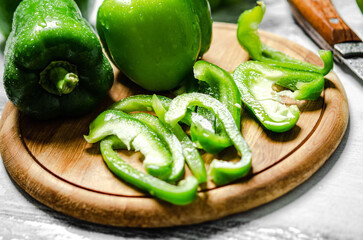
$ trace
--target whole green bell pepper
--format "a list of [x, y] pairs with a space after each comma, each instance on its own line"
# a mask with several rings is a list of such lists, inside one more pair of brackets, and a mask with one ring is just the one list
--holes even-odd
[[194, 63], [209, 47], [211, 39], [211, 31], [212, 23], [208, 3], [203, 0], [167, 0], [144, 1], [140, 0], [129, 1], [105, 0], [99, 9], [97, 17], [97, 29], [103, 45], [109, 57], [118, 69], [134, 82], [147, 90], [158, 91], [169, 90], [178, 87], [181, 82], [191, 71]]
[[[7, 38], [11, 31], [13, 15], [17, 7], [22, 0], [0, 0], [0, 33], [6, 38]], [[91, 13], [91, 10], [96, 0], [75, 0], [79, 7], [83, 15], [87, 20]]]
[[13, 28], [6, 45], [5, 54], [4, 86], [9, 99], [19, 110], [33, 117], [43, 119], [49, 119], [61, 116], [78, 116], [90, 112], [105, 97], [113, 83], [113, 71], [111, 66], [103, 52], [97, 37], [88, 23], [81, 15], [77, 5], [73, 0], [60, 0], [56, 1], [46, 0], [24, 0], [19, 5], [14, 15]]

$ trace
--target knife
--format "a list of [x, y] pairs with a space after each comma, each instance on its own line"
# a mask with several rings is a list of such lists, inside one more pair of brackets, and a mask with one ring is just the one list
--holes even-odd
[[297, 22], [320, 47], [332, 51], [334, 55], [334, 59], [339, 63], [346, 65], [350, 69], [363, 81], [363, 43], [354, 31], [350, 29], [348, 25], [341, 19], [330, 0], [288, 0], [294, 17]]

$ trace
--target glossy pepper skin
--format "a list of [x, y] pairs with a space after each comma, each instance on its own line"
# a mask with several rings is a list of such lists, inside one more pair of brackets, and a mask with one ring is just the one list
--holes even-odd
[[149, 1], [137, 0], [129, 1], [105, 0], [99, 9], [97, 17], [97, 30], [106, 52], [117, 68], [137, 84], [148, 90], [155, 91], [171, 90], [179, 86], [181, 82], [191, 71], [194, 63], [198, 57], [209, 48], [211, 36], [211, 19], [208, 4], [201, 2], [196, 3], [192, 0], [157, 0]]
[[103, 53], [97, 37], [88, 23], [81, 15], [76, 3], [71, 0], [60, 0], [56, 1], [46, 0], [23, 0], [14, 14], [13, 28], [6, 45], [5, 56], [4, 86], [9, 99], [20, 111], [32, 117], [42, 119], [50, 119], [62, 116], [78, 116], [90, 112], [105, 96], [113, 83], [113, 69]]
[[[11, 31], [13, 15], [17, 7], [22, 0], [0, 0], [0, 33], [6, 38], [7, 38]], [[87, 19], [90, 13], [90, 11], [94, 4], [96, 0], [75, 0], [79, 7], [81, 11], [83, 16]]]

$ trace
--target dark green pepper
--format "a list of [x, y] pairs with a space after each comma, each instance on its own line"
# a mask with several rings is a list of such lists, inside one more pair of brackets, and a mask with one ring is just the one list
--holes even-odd
[[238, 22], [237, 37], [240, 44], [249, 54], [251, 59], [261, 61], [274, 66], [279, 67], [320, 73], [325, 76], [327, 74], [333, 69], [333, 56], [331, 51], [324, 50], [320, 50], [319, 54], [324, 63], [324, 67], [320, 67], [310, 63], [293, 58], [268, 46], [261, 42], [258, 32], [258, 28], [263, 18], [266, 9], [265, 4], [261, 1], [257, 1], [257, 6], [252, 9], [244, 11], [240, 16]]
[[113, 83], [113, 69], [103, 53], [97, 37], [88, 23], [80, 14], [78, 7], [73, 0], [60, 0], [56, 1], [46, 0], [24, 0], [19, 5], [14, 15], [13, 28], [6, 45], [5, 56], [4, 86], [9, 99], [22, 112], [33, 117], [43, 119], [49, 119], [61, 116], [78, 116], [90, 112], [105, 97]]
[[[6, 38], [7, 38], [11, 31], [11, 30], [13, 15], [17, 7], [22, 0], [0, 0], [0, 33]], [[94, 4], [96, 0], [75, 0], [79, 7], [83, 15], [87, 20], [90, 15]]]

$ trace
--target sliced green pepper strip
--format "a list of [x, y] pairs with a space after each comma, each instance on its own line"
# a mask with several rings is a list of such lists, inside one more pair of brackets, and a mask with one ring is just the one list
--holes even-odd
[[[304, 75], [310, 75], [319, 76], [320, 80], [316, 83], [321, 93], [321, 89], [324, 85], [323, 75], [306, 72], [297, 72], [287, 69], [275, 68], [266, 64], [254, 61], [248, 61], [238, 66], [234, 72], [234, 78], [242, 97], [242, 100], [250, 111], [251, 111], [265, 128], [271, 131], [278, 132], [284, 132], [289, 130], [296, 125], [300, 115], [299, 108], [295, 105], [289, 106], [289, 107], [282, 103], [281, 97], [277, 92], [272, 89], [272, 86], [280, 81], [282, 82], [287, 79], [287, 81], [295, 82], [296, 86], [301, 87], [308, 87], [312, 85], [311, 83], [299, 83], [297, 82], [308, 78]], [[304, 95], [304, 88], [300, 94], [298, 89], [294, 94], [298, 95]]]
[[168, 111], [165, 115], [165, 121], [172, 126], [175, 126], [184, 116], [189, 106], [201, 106], [213, 112], [223, 124], [224, 128], [237, 150], [242, 156], [241, 160], [236, 163], [223, 161], [214, 159], [211, 164], [209, 173], [213, 180], [218, 185], [223, 185], [245, 176], [250, 172], [251, 166], [251, 152], [248, 145], [242, 136], [231, 114], [224, 104], [209, 95], [198, 93], [191, 93], [178, 96], [172, 101]]
[[[207, 182], [207, 175], [203, 159], [191, 140], [189, 138], [179, 124], [176, 124], [172, 127], [170, 126], [173, 132], [179, 140], [182, 146], [184, 156], [191, 171], [193, 176], [197, 178], [199, 184]], [[161, 121], [165, 122], [165, 113], [167, 112], [159, 98], [155, 94], [153, 97], [153, 107], [155, 112]]]
[[[153, 111], [152, 104], [152, 95], [132, 95], [117, 102], [110, 106], [109, 109], [121, 110], [122, 111], [129, 113], [129, 112], [138, 111]], [[162, 104], [165, 108], [168, 108], [172, 100], [169, 98], [162, 96], [158, 95], [157, 97], [159, 98]]]
[[115, 135], [124, 143], [128, 150], [134, 149], [135, 151], [139, 151], [146, 157], [143, 163], [145, 168], [148, 173], [161, 179], [168, 179], [171, 173], [172, 157], [167, 147], [159, 137], [148, 126], [136, 119], [121, 111], [115, 110], [107, 110], [103, 112], [90, 124], [89, 135], [84, 137], [88, 142], [93, 143], [97, 142], [109, 135]]
[[101, 141], [101, 152], [104, 160], [108, 167], [116, 176], [144, 191], [158, 198], [176, 205], [186, 205], [194, 201], [197, 195], [198, 182], [195, 178], [191, 176], [179, 182], [177, 186], [168, 183], [137, 170], [132, 167], [123, 160], [113, 149], [121, 147], [122, 148], [124, 144], [115, 136], [109, 136]]
[[[119, 110], [123, 111], [127, 113], [138, 111], [153, 111], [152, 101], [153, 95], [134, 95], [123, 99], [115, 103], [108, 108], [110, 109]], [[212, 128], [206, 119], [205, 119], [189, 109], [188, 109], [187, 113], [182, 121], [184, 123], [189, 126], [194, 122], [203, 122], [204, 126], [208, 129], [212, 129]], [[172, 99], [165, 97], [166, 96], [157, 95], [157, 96], [161, 102], [162, 106], [166, 109], [168, 109]]]
[[258, 27], [262, 20], [266, 9], [265, 4], [261, 1], [257, 1], [257, 6], [252, 9], [244, 11], [240, 16], [238, 21], [237, 38], [240, 44], [250, 55], [251, 59], [260, 61], [279, 67], [320, 73], [324, 76], [330, 72], [333, 67], [333, 56], [331, 51], [324, 50], [320, 50], [319, 54], [324, 64], [324, 67], [320, 67], [307, 62], [295, 59], [266, 45], [261, 42], [258, 32]]
[[[240, 127], [241, 115], [241, 98], [240, 93], [230, 73], [211, 63], [202, 60], [196, 62], [194, 66], [194, 74], [195, 78], [202, 82], [206, 82], [208, 85], [210, 94], [221, 102], [225, 104], [227, 108], [231, 113], [239, 130]], [[204, 130], [202, 124], [192, 124], [191, 129], [191, 134], [193, 141], [196, 140], [201, 145], [203, 149], [210, 153], [214, 154], [219, 152], [225, 148], [232, 145], [232, 143], [225, 132], [218, 129], [218, 125], [220, 125], [217, 120], [217, 134]], [[199, 114], [203, 114], [198, 111]]]
[[152, 129], [158, 136], [158, 137], [166, 142], [172, 155], [173, 160], [172, 165], [172, 171], [170, 175], [167, 180], [169, 182], [175, 182], [179, 180], [184, 174], [185, 158], [184, 158], [182, 146], [177, 137], [173, 134], [171, 130], [164, 125], [158, 118], [150, 114], [146, 113], [131, 113], [130, 116], [142, 122]]
[[227, 108], [231, 113], [235, 121], [238, 128], [240, 128], [241, 110], [241, 98], [240, 94], [231, 74], [218, 66], [213, 64], [206, 61], [200, 60], [195, 63], [193, 69], [194, 77], [200, 81], [206, 82], [211, 88], [212, 93], [213, 91], [213, 96], [221, 102], [225, 104]]
[[[138, 111], [153, 111], [152, 102], [152, 95], [134, 95], [123, 99], [115, 103], [108, 108], [110, 109], [119, 110], [123, 111], [127, 113]], [[158, 95], [157, 96], [160, 100], [164, 108], [168, 109], [170, 104], [172, 100], [164, 96]], [[191, 125], [193, 117], [192, 118], [193, 113], [189, 110], [188, 112], [183, 120], [184, 124]]]

